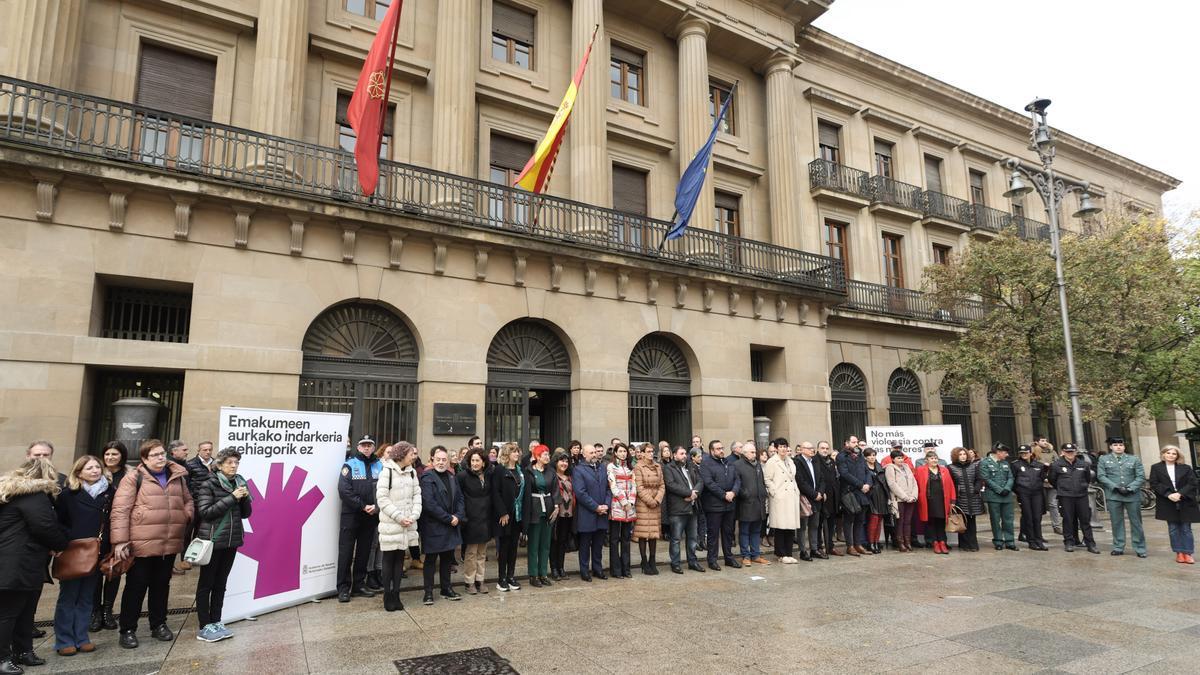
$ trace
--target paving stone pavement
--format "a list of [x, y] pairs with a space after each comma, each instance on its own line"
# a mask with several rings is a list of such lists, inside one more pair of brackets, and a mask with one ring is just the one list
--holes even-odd
[[[165, 673], [395, 673], [397, 660], [489, 646], [521, 673], [661, 673], [665, 672], [834, 673], [893, 672], [904, 673], [1200, 673], [1200, 568], [1176, 564], [1166, 541], [1165, 525], [1149, 520], [1150, 558], [1108, 556], [1109, 532], [1096, 533], [1102, 556], [1064, 550], [935, 554], [925, 551], [823, 561], [673, 575], [663, 563], [658, 577], [645, 577], [635, 568], [634, 579], [582, 582], [576, 576], [551, 588], [491, 593], [423, 607], [416, 587], [401, 593], [407, 611], [385, 613], [381, 598], [309, 603], [230, 625], [237, 637], [214, 644], [197, 641], [195, 613], [171, 615], [169, 624], [179, 637], [170, 644], [151, 639], [143, 618], [138, 650], [119, 649], [114, 630], [93, 635], [98, 651], [64, 658], [53, 653], [52, 634], [36, 647], [49, 664], [26, 672], [111, 675]], [[172, 579], [171, 608], [190, 608], [198, 570]], [[48, 586], [37, 619], [51, 619], [56, 590]]]

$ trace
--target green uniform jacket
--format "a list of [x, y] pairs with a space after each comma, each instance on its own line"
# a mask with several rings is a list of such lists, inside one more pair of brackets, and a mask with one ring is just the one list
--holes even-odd
[[1008, 461], [998, 461], [990, 456], [980, 462], [980, 473], [984, 483], [984, 501], [991, 503], [1012, 502], [1012, 492], [1014, 481], [1014, 477]]
[[[1141, 497], [1139, 492], [1145, 481], [1145, 471], [1141, 459], [1127, 453], [1118, 454], [1110, 453], [1101, 457], [1098, 463], [1097, 478], [1104, 490], [1106, 500], [1126, 502], [1139, 502]], [[1132, 490], [1131, 494], [1125, 495], [1119, 494], [1115, 490], [1118, 486]]]

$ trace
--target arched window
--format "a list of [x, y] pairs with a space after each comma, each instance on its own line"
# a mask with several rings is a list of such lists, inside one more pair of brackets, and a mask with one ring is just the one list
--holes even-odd
[[920, 384], [917, 378], [911, 371], [904, 369], [896, 369], [890, 376], [888, 384], [889, 408], [889, 423], [894, 426], [917, 425], [923, 424], [923, 416]]
[[356, 438], [367, 433], [383, 443], [416, 439], [417, 393], [417, 345], [414, 335], [402, 318], [385, 307], [365, 302], [349, 302], [332, 307], [317, 317], [306, 332], [302, 346], [304, 357], [297, 405], [301, 410], [351, 413], [350, 436]]
[[647, 442], [656, 443], [661, 440], [668, 440], [673, 445], [687, 445], [692, 432], [690, 408], [691, 373], [682, 350], [671, 338], [660, 334], [651, 334], [642, 338], [631, 352], [628, 364], [629, 381], [629, 441], [634, 442]]
[[506, 324], [492, 339], [487, 353], [488, 383], [485, 398], [485, 443], [516, 441], [524, 450], [531, 440], [538, 440], [552, 447], [568, 445], [570, 438], [570, 397], [571, 361], [566, 346], [549, 324], [533, 319], [520, 319]]
[[831, 391], [831, 427], [833, 436], [832, 443], [838, 448], [851, 434], [861, 438], [865, 436], [867, 390], [866, 381], [861, 370], [849, 363], [840, 363], [832, 369], [829, 379], [829, 384]]

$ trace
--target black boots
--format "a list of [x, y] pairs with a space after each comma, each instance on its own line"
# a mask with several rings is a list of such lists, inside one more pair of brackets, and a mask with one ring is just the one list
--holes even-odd
[[103, 617], [102, 615], [103, 628], [107, 630], [114, 630], [118, 629], [118, 622], [113, 613], [113, 603], [105, 603], [103, 607]]
[[93, 609], [88, 627], [89, 633], [95, 633], [103, 629], [102, 610], [98, 607]]
[[649, 559], [647, 563], [647, 573], [650, 575], [657, 575], [659, 574], [656, 561], [656, 548], [657, 540], [651, 540], [648, 542], [649, 546]]
[[389, 612], [398, 611], [403, 611], [404, 607], [399, 597], [399, 591], [385, 591], [384, 596], [384, 609]]
[[384, 589], [379, 571], [373, 571], [368, 574], [364, 585], [367, 590], [376, 593], [381, 593]]

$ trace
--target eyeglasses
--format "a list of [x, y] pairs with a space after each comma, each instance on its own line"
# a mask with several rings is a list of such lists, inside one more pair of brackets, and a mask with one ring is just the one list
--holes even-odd
[[148, 459], [157, 458], [166, 458], [166, 452], [164, 451], [162, 452], [153, 452], [148, 454], [147, 457]]

